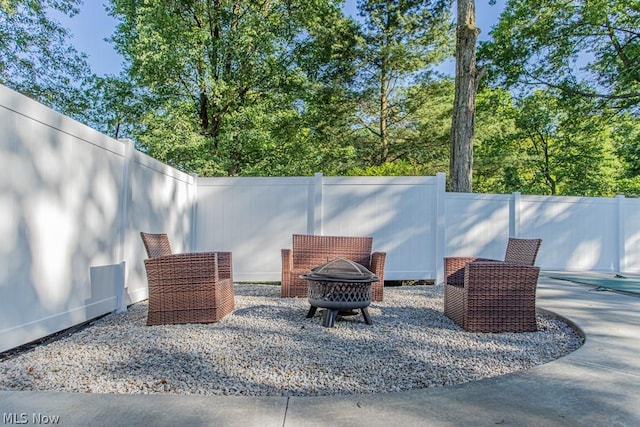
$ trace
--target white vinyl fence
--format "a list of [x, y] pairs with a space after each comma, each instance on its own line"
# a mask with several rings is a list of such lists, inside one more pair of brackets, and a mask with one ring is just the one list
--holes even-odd
[[308, 234], [373, 236], [374, 251], [388, 252], [384, 279], [436, 278], [438, 269], [442, 270], [442, 245], [444, 229], [437, 222], [443, 220], [445, 178], [442, 173], [435, 177], [325, 177], [317, 173], [314, 177], [272, 178], [202, 178], [198, 180], [198, 197], [196, 221], [196, 250], [232, 251], [234, 263], [234, 278], [239, 281], [279, 281], [281, 272], [281, 249], [291, 247], [292, 234]]
[[142, 262], [145, 254], [139, 235], [140, 231], [170, 232], [176, 250], [189, 250], [195, 191], [195, 177], [177, 171], [135, 150], [130, 142], [114, 140], [0, 85], [0, 352], [9, 349], [115, 310], [147, 297], [146, 278]]
[[313, 177], [276, 178], [198, 178], [195, 250], [222, 250], [234, 252], [234, 278], [239, 281], [280, 281], [280, 249], [291, 247], [291, 235], [295, 233], [374, 236], [374, 250], [387, 252], [385, 280], [429, 279], [442, 282], [443, 256], [475, 255], [503, 259], [508, 237], [539, 238], [543, 240], [537, 263], [542, 269], [573, 271], [607, 271], [640, 274], [640, 199], [540, 196], [446, 193], [444, 174], [433, 177], [327, 177], [317, 174]]
[[176, 170], [134, 150], [132, 142], [114, 140], [0, 85], [0, 336], [1, 352], [147, 298], [147, 285], [143, 261], [146, 256], [139, 231], [168, 233], [174, 251], [232, 251], [235, 281], [280, 281], [281, 249], [290, 248], [292, 233], [373, 236], [375, 251], [387, 251], [386, 280], [432, 279], [441, 282], [444, 255], [474, 255], [503, 258], [508, 236], [543, 238], [537, 265], [547, 270], [592, 270], [640, 274], [640, 199], [561, 197], [446, 193], [444, 173], [433, 177], [326, 177], [319, 173], [312, 177], [256, 178], [198, 178]]
[[445, 255], [481, 254], [488, 257], [503, 258], [508, 236], [538, 238], [543, 240], [536, 264], [545, 270], [588, 271], [607, 271], [625, 273], [640, 273], [640, 199], [629, 199], [622, 196], [611, 198], [540, 196], [525, 196], [518, 193], [504, 195], [446, 193], [446, 208]]

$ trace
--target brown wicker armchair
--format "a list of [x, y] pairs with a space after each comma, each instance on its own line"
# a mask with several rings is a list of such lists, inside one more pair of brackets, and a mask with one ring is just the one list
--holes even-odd
[[508, 244], [504, 261], [482, 258], [460, 257], [448, 257], [444, 259], [445, 274], [444, 297], [444, 314], [467, 331], [478, 332], [521, 332], [536, 331], [535, 304], [535, 297], [540, 268], [533, 266], [541, 243], [541, 239], [520, 239], [510, 238]]
[[232, 257], [230, 252], [213, 252], [173, 254], [166, 234], [151, 234], [142, 232], [141, 236], [149, 257], [144, 261], [149, 285], [149, 299], [147, 325], [186, 323], [202, 323], [217, 322], [233, 311], [235, 307], [232, 271]]
[[282, 264], [281, 297], [308, 297], [308, 282], [298, 276], [308, 273], [313, 268], [337, 258], [345, 258], [358, 263], [362, 265], [379, 277], [380, 281], [371, 284], [372, 301], [382, 301], [384, 285], [384, 266], [386, 258], [386, 253], [382, 252], [371, 253], [373, 241], [372, 237], [323, 236], [315, 235], [301, 235], [293, 234], [292, 249], [282, 249]]

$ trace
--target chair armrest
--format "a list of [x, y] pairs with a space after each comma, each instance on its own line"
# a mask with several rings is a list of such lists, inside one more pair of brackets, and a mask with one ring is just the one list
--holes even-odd
[[511, 293], [518, 294], [535, 293], [539, 276], [540, 268], [533, 266], [527, 266], [499, 261], [497, 262], [477, 261], [468, 264], [464, 270], [464, 285], [467, 293], [477, 293], [485, 295], [507, 291]]
[[281, 282], [281, 297], [290, 297], [291, 276], [291, 272], [293, 267], [292, 249], [282, 249], [281, 252], [282, 265]]
[[146, 259], [144, 261], [149, 282], [156, 281], [171, 281], [177, 283], [195, 284], [210, 280], [218, 281], [218, 260], [217, 253], [213, 252], [203, 252], [201, 253], [193, 253], [175, 254]]
[[379, 277], [381, 282], [384, 282], [384, 270], [386, 258], [386, 252], [374, 252], [371, 256], [371, 260], [370, 264], [371, 270], [375, 275]]
[[445, 284], [457, 286], [464, 286], [464, 269], [466, 265], [472, 262], [499, 262], [501, 261], [486, 258], [470, 257], [444, 257], [445, 280]]
[[218, 260], [218, 270], [220, 279], [233, 279], [233, 275], [232, 270], [233, 272], [232, 261], [232, 252], [216, 252]]
[[292, 249], [282, 249], [281, 251], [282, 263], [282, 269], [283, 273], [291, 271], [293, 267]]

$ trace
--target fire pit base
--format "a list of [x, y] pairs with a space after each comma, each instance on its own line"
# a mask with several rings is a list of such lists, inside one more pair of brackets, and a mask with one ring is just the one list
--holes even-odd
[[310, 273], [299, 277], [308, 280], [309, 289], [308, 298], [311, 307], [306, 318], [313, 317], [318, 307], [326, 309], [323, 316], [323, 326], [332, 328], [338, 315], [342, 312], [346, 315], [354, 314], [351, 310], [361, 309], [366, 324], [371, 326], [372, 322], [367, 309], [371, 301], [371, 283], [381, 280], [363, 266], [347, 259], [340, 258], [313, 269]]
[[360, 309], [364, 318], [366, 324], [371, 325], [372, 322], [368, 312], [368, 307], [371, 301], [370, 282], [359, 283], [347, 282], [340, 282], [318, 281], [309, 280], [309, 302], [311, 306], [306, 318], [313, 318], [318, 307], [326, 309], [323, 315], [323, 326], [332, 328], [338, 315], [346, 316], [356, 314], [353, 310]]
[[[325, 309], [323, 316], [323, 327], [333, 327], [338, 315], [353, 315], [358, 313], [351, 311], [347, 312], [337, 309]], [[367, 307], [362, 307], [361, 311], [366, 324], [371, 326], [372, 322]], [[315, 314], [318, 307], [314, 306], [311, 306], [306, 317], [311, 319]]]

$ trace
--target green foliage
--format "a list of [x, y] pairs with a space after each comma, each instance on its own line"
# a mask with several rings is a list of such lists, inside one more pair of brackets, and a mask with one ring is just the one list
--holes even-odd
[[396, 160], [398, 161], [384, 163], [381, 165], [377, 165], [365, 167], [356, 167], [349, 171], [346, 175], [355, 176], [427, 176], [435, 174], [431, 167], [428, 165], [415, 164], [405, 160]]
[[368, 61], [365, 65], [372, 66], [376, 72], [386, 66], [391, 73], [399, 76], [405, 73], [413, 73], [431, 65], [438, 63], [452, 54], [452, 24], [450, 10], [452, 1], [434, 0], [427, 1], [417, 0], [360, 0], [357, 5], [365, 26], [364, 35], [367, 46]]
[[481, 45], [479, 56], [490, 67], [485, 83], [510, 90], [515, 97], [514, 101], [497, 105], [507, 105], [510, 110], [501, 110], [500, 121], [510, 126], [509, 132], [486, 139], [479, 137], [476, 161], [480, 191], [518, 191], [541, 194], [610, 196], [622, 191], [637, 195], [638, 171], [636, 153], [639, 124], [636, 119], [640, 101], [640, 8], [635, 0], [583, 0], [572, 2], [556, 0], [510, 0], [491, 34], [492, 40]]
[[618, 192], [623, 193], [629, 196], [640, 197], [640, 119], [628, 114], [616, 116], [616, 121], [612, 127], [615, 151], [619, 158], [622, 167], [620, 168], [617, 181]]
[[473, 188], [476, 192], [497, 193], [507, 193], [515, 191], [522, 191], [522, 180], [519, 173], [520, 164], [523, 159], [518, 145], [513, 135], [516, 131], [514, 118], [516, 113], [513, 99], [508, 91], [497, 89], [490, 89], [486, 88], [477, 94], [476, 109]]
[[616, 153], [617, 141], [621, 136], [620, 117], [593, 112], [593, 103], [585, 99], [564, 98], [555, 91], [537, 91], [519, 101], [513, 101], [507, 92], [484, 91], [479, 98], [479, 128], [482, 129], [488, 111], [492, 111], [492, 121], [500, 124], [485, 128], [489, 132], [478, 137], [476, 178], [480, 191], [503, 193], [517, 191], [532, 194], [603, 196], [614, 195], [621, 190], [618, 182], [622, 165]]
[[481, 46], [478, 56], [490, 65], [490, 75], [493, 81], [507, 88], [519, 88], [527, 91], [533, 86], [542, 85], [559, 89], [566, 94], [596, 99], [613, 107], [637, 112], [640, 101], [640, 11], [637, 0], [581, 0], [569, 2], [562, 0], [510, 0], [498, 23], [490, 33], [493, 39]]
[[70, 33], [47, 14], [51, 10], [71, 16], [77, 13], [77, 6], [82, 0], [2, 0], [0, 4], [0, 83], [7, 86], [72, 117], [81, 118], [88, 105], [88, 99], [83, 91], [90, 83], [92, 77], [84, 55], [77, 52], [69, 42]]
[[[361, 22], [343, 16], [337, 0], [272, 0], [266, 3], [247, 0], [111, 0], [109, 10], [120, 21], [112, 42], [127, 61], [127, 71], [118, 77], [91, 77], [85, 58], [68, 44], [69, 33], [47, 15], [46, 10], [73, 15], [80, 0], [0, 0], [0, 82], [35, 98], [114, 137], [132, 137], [139, 149], [166, 163], [201, 176], [248, 175], [293, 176], [322, 172], [328, 175], [429, 175], [448, 170], [454, 83], [448, 78], [434, 78], [433, 67], [454, 51], [449, 1], [360, 1]], [[481, 55], [490, 67], [476, 100], [473, 189], [478, 192], [605, 196], [621, 193], [640, 197], [640, 124], [638, 116], [639, 8], [631, 0], [561, 2], [557, 0], [511, 0], [493, 33], [494, 39], [480, 48]]]
[[360, 101], [357, 114], [358, 126], [365, 132], [360, 132], [357, 144], [363, 152], [361, 156], [374, 165], [379, 165], [395, 160], [394, 152], [409, 151], [407, 147], [396, 147], [405, 145], [407, 124], [417, 119], [411, 115], [420, 108], [416, 102], [410, 100], [407, 96], [415, 82], [432, 67], [451, 56], [453, 32], [450, 11], [451, 2], [444, 0], [417, 1], [377, 0], [359, 0], [358, 6], [363, 22], [363, 48], [358, 77]]
[[96, 129], [113, 138], [125, 138], [136, 139], [135, 124], [139, 127], [143, 122], [143, 117], [145, 113], [143, 90], [136, 85], [131, 79], [124, 75], [119, 77], [110, 76], [94, 78], [90, 91], [90, 104], [84, 115], [84, 122]]
[[[241, 175], [309, 173], [311, 168], [328, 161], [330, 168], [334, 166], [323, 153], [327, 146], [317, 149], [311, 146], [318, 137], [320, 143], [332, 145], [327, 136], [340, 133], [339, 124], [345, 122], [346, 108], [336, 108], [336, 100], [348, 97], [346, 88], [355, 71], [346, 59], [354, 42], [354, 26], [342, 17], [334, 1], [273, 1], [264, 3], [222, 0], [218, 2], [199, 0], [184, 2], [147, 1], [142, 5], [133, 0], [113, 0], [111, 12], [122, 21], [114, 38], [117, 49], [130, 61], [129, 75], [147, 94], [141, 100], [149, 114], [143, 123], [136, 125], [140, 144], [147, 152], [160, 154], [172, 165], [205, 175]], [[181, 137], [180, 152], [167, 149], [164, 133], [172, 128], [191, 133]], [[346, 37], [339, 42], [330, 37], [333, 29]], [[316, 155], [308, 160], [293, 161], [306, 153]], [[330, 130], [322, 121], [334, 119]], [[186, 156], [185, 150], [195, 150], [194, 156]]]
[[433, 174], [447, 171], [449, 162], [449, 142], [454, 86], [451, 80], [444, 79], [436, 82], [426, 82], [411, 87], [406, 90], [405, 101], [402, 109], [404, 117], [402, 128], [394, 132], [397, 143], [392, 148], [390, 158], [408, 161]]

